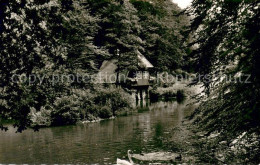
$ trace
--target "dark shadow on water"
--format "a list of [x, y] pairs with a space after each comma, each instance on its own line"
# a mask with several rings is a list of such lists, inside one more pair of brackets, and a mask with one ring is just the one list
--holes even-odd
[[183, 104], [185, 102], [186, 98], [187, 97], [179, 97], [178, 99], [178, 96], [176, 100], [178, 104]]
[[161, 123], [157, 123], [155, 126], [155, 134], [153, 140], [154, 138], [154, 142], [157, 147], [163, 147], [163, 138], [162, 140], [163, 132], [163, 127]]
[[138, 109], [138, 113], [141, 113], [146, 112], [150, 110], [149, 107], [141, 107], [139, 108]]
[[23, 163], [34, 164], [47, 163], [51, 164], [55, 163], [66, 164], [70, 163], [73, 164], [115, 164], [117, 158], [127, 159], [127, 150], [131, 150], [135, 153], [149, 153], [161, 151], [167, 149], [166, 146], [165, 140], [171, 132], [171, 127], [174, 127], [181, 123], [182, 119], [189, 114], [195, 108], [194, 105], [186, 106], [186, 101], [180, 104], [175, 99], [166, 102], [165, 100], [154, 103], [150, 103], [150, 100], [146, 101], [138, 102], [143, 104], [142, 107], [136, 107], [139, 113], [134, 113], [131, 115], [118, 117], [112, 120], [105, 120], [95, 123], [81, 124], [74, 126], [63, 126], [40, 129], [40, 131], [36, 133], [31, 130], [27, 130], [21, 134], [16, 134], [15, 129], [11, 128], [7, 133], [1, 132], [0, 135], [0, 163], [14, 163], [19, 164]]

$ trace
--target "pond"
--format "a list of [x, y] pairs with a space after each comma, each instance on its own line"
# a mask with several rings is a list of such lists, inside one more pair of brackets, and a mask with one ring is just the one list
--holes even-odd
[[161, 151], [163, 150], [163, 140], [169, 136], [171, 128], [179, 125], [184, 117], [188, 115], [196, 106], [187, 104], [187, 102], [182, 103], [172, 102], [161, 102], [153, 103], [148, 106], [148, 108], [143, 108], [139, 112], [132, 115], [119, 117], [112, 120], [106, 120], [96, 123], [91, 123], [73, 126], [67, 126], [47, 128], [43, 128], [38, 132], [34, 132], [31, 130], [27, 130], [22, 133], [15, 133], [14, 128], [9, 127], [9, 131], [5, 132], [0, 132], [0, 163], [9, 163], [18, 164], [25, 163], [29, 164], [36, 163], [36, 164], [43, 163], [49, 164], [58, 163], [67, 163], [102, 164], [115, 164], [117, 158], [123, 159], [127, 159], [127, 150], [131, 150], [135, 153], [145, 152], [145, 153]]

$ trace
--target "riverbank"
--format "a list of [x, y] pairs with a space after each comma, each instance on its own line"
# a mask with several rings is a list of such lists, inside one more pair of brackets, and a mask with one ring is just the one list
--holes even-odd
[[[249, 123], [239, 122], [248, 116], [247, 115], [243, 115], [235, 110], [235, 108], [227, 110], [220, 108], [227, 100], [213, 98], [209, 98], [201, 102], [201, 103], [189, 117], [183, 120], [183, 123], [172, 129], [170, 138], [166, 142], [167, 145], [172, 152], [182, 154], [182, 161], [179, 163], [193, 163], [222, 164], [259, 164], [260, 160], [259, 158], [260, 144], [259, 128], [253, 127], [250, 129], [243, 129]], [[163, 90], [173, 90], [183, 89], [188, 96], [193, 96], [202, 92], [202, 88], [188, 88], [184, 86], [188, 83], [181, 83], [177, 85]], [[237, 115], [235, 117], [231, 115]]]
[[[193, 86], [191, 87], [187, 85], [191, 82], [185, 81], [180, 81], [175, 84], [169, 87], [160, 87], [156, 88], [156, 91], [160, 96], [165, 97], [165, 94], [169, 93], [173, 93], [172, 98], [177, 101], [177, 105], [174, 110], [179, 114], [178, 122], [174, 127], [170, 127], [167, 133], [167, 136], [161, 139], [162, 143], [162, 150], [158, 152], [145, 153], [133, 155], [138, 159], [140, 159], [136, 161], [141, 164], [148, 163], [156, 163], [177, 164], [175, 163], [182, 164], [186, 164], [203, 163], [203, 161], [200, 161], [201, 156], [197, 149], [199, 136], [194, 132], [195, 128], [192, 128], [192, 121], [187, 118], [194, 112], [194, 111], [199, 105], [199, 103], [191, 98], [195, 95], [201, 93], [202, 88], [199, 86]], [[183, 101], [179, 102], [176, 98], [176, 93], [181, 90], [185, 96]], [[157, 158], [152, 158], [151, 154], [152, 155]], [[162, 100], [167, 101], [166, 98]], [[175, 118], [171, 120], [176, 120]]]
[[131, 95], [127, 93], [124, 89], [113, 87], [107, 87], [97, 86], [92, 90], [80, 90], [74, 89], [70, 95], [63, 96], [56, 99], [54, 103], [43, 107], [41, 107], [40, 111], [35, 109], [31, 109], [30, 117], [32, 122], [31, 126], [34, 128], [41, 127], [57, 126], [66, 125], [71, 125], [75, 124], [79, 122], [90, 122], [113, 118], [114, 117], [124, 115], [129, 113], [132, 109], [131, 105], [132, 105]]
[[[25, 130], [24, 132], [17, 134], [15, 128], [10, 127], [8, 131], [0, 134], [0, 163], [31, 164], [35, 164], [46, 163], [51, 164], [55, 163], [64, 164], [115, 164], [117, 158], [128, 160], [127, 153], [128, 150], [132, 150], [134, 154], [143, 154], [147, 153], [149, 155], [152, 153], [160, 157], [162, 151], [167, 151], [165, 142], [170, 132], [170, 126], [174, 127], [180, 124], [183, 117], [193, 110], [193, 105], [185, 106], [184, 104], [180, 104], [174, 101], [168, 102], [159, 101], [159, 102], [149, 104], [149, 111], [139, 111], [127, 116], [119, 116], [112, 120], [103, 120], [99, 122], [91, 122], [87, 124], [82, 124], [43, 128], [36, 132], [30, 129]], [[154, 161], [156, 164], [158, 161]]]
[[182, 81], [177, 81], [173, 84], [166, 86], [163, 85], [159, 86], [155, 86], [151, 89], [150, 94], [151, 101], [157, 101], [160, 99], [164, 100], [165, 101], [170, 101], [174, 99], [178, 101], [178, 102], [182, 102], [185, 99], [191, 99], [191, 97], [197, 94], [200, 94], [202, 90], [202, 89], [199, 85], [190, 87], [189, 84], [192, 83], [188, 80], [180, 80]]
[[[137, 111], [138, 107], [134, 107], [133, 104], [135, 102], [131, 96], [127, 91], [122, 88], [118, 88], [114, 86], [103, 87], [103, 86], [97, 85], [91, 90], [85, 90], [73, 89], [71, 94], [60, 97], [55, 100], [53, 104], [48, 104], [38, 110], [31, 108], [30, 119], [31, 117], [31, 126], [34, 128], [54, 126], [69, 125], [78, 123], [82, 123], [97, 122], [103, 120], [110, 119], [119, 116], [123, 116], [127, 115], [132, 114], [133, 111]], [[177, 81], [173, 86], [169, 87], [154, 87], [150, 92], [150, 98], [151, 102], [156, 102], [160, 100], [167, 101], [171, 101], [176, 100], [181, 103], [187, 95], [192, 95], [197, 91], [192, 88], [188, 87], [189, 81]]]
[[[259, 146], [259, 136], [254, 133], [245, 132], [240, 135], [236, 138], [231, 140], [227, 139], [223, 139], [220, 133], [215, 132], [215, 133], [208, 134], [202, 131], [198, 127], [198, 125], [194, 125], [193, 120], [185, 119], [181, 125], [172, 129], [171, 136], [167, 142], [170, 151], [174, 153], [182, 154], [182, 160], [179, 160], [178, 163], [183, 164], [219, 164], [258, 164], [257, 157], [254, 157], [257, 153]], [[248, 153], [248, 149], [254, 150], [256, 151], [252, 153]]]
[[[201, 121], [205, 120], [201, 114], [199, 113], [202, 108], [208, 105], [200, 104], [191, 115], [186, 116], [182, 123], [177, 126], [172, 128], [169, 137], [165, 143], [166, 146], [168, 146], [168, 151], [182, 155], [182, 159], [177, 162], [184, 165], [186, 163], [191, 164], [235, 164], [259, 164], [260, 137], [256, 129], [250, 129], [246, 131], [236, 131], [228, 132], [223, 129], [221, 131], [215, 130], [209, 130], [204, 128], [205, 124]], [[210, 124], [215, 122], [219, 122], [219, 120], [225, 120], [225, 119], [213, 118], [210, 120], [206, 120]], [[223, 112], [220, 114], [225, 115]]]
[[[188, 118], [194, 113], [194, 111], [190, 111], [186, 116], [183, 116], [180, 123], [174, 127], [171, 128], [167, 138], [165, 138], [164, 145], [165, 146], [164, 150], [179, 156], [175, 159], [166, 162], [170, 163], [187, 164], [204, 163], [209, 161], [203, 161], [203, 157], [209, 157], [203, 155], [207, 154], [205, 152], [201, 152], [202, 148], [200, 148], [202, 143], [203, 143], [200, 139], [200, 135], [197, 128], [193, 125], [193, 121]], [[189, 81], [180, 81], [171, 86], [166, 88], [162, 87], [157, 88], [157, 92], [158, 90], [161, 96], [162, 95], [169, 92], [173, 93], [177, 93], [177, 91], [182, 91], [186, 97], [185, 98], [184, 105], [181, 101], [179, 106], [183, 106], [182, 110], [185, 111], [185, 107], [188, 106], [193, 105], [195, 110], [200, 104], [195, 100], [193, 100], [193, 96], [200, 94], [203, 89], [199, 86], [195, 86], [189, 87]], [[207, 153], [210, 154], [210, 152]]]

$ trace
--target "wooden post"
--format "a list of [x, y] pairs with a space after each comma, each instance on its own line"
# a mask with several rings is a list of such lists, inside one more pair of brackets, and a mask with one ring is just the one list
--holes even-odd
[[143, 100], [143, 91], [144, 90], [140, 89], [140, 99]]

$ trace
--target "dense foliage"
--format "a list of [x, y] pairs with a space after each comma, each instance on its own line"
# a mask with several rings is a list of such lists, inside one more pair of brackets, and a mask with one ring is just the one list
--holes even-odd
[[258, 163], [260, 151], [258, 144], [251, 143], [249, 139], [259, 137], [260, 115], [260, 70], [259, 66], [260, 58], [260, 49], [259, 45], [260, 41], [260, 1], [236, 0], [210, 1], [206, 0], [194, 0], [192, 6], [188, 11], [195, 16], [191, 25], [191, 30], [193, 37], [193, 41], [190, 45], [194, 45], [194, 49], [192, 53], [192, 59], [196, 67], [196, 71], [201, 75], [196, 81], [202, 81], [205, 87], [205, 91], [209, 97], [201, 105], [196, 112], [196, 121], [201, 129], [209, 134], [213, 132], [217, 132], [221, 135], [217, 138], [217, 142], [213, 147], [218, 146], [220, 141], [225, 140], [231, 145], [233, 140], [244, 132], [243, 137], [247, 138], [247, 142], [242, 142], [243, 147], [239, 149], [239, 154], [234, 156], [228, 152], [226, 161], [232, 162], [238, 158], [242, 162], [253, 162]]
[[121, 59], [132, 59], [130, 60], [120, 60], [120, 64], [124, 68], [134, 69], [137, 65], [136, 60], [136, 52], [137, 50], [144, 54], [155, 67], [155, 71], [167, 71], [179, 68], [184, 64], [182, 58], [186, 53], [182, 45], [183, 37], [182, 32], [183, 27], [189, 23], [189, 17], [185, 16], [176, 16], [182, 10], [170, 0], [163, 1], [159, 0], [143, 1], [145, 0], [135, 0], [125, 1], [121, 0], [117, 1], [113, 1], [101, 0], [97, 2], [93, 0], [88, 0], [92, 13], [98, 14], [102, 20], [100, 26], [102, 27], [95, 39], [95, 43], [101, 46], [105, 46], [109, 49], [110, 53], [114, 54], [116, 48], [120, 49], [121, 53]]
[[64, 95], [60, 97], [57, 97], [54, 103], [50, 105], [43, 106], [40, 110], [32, 109], [29, 115], [32, 121], [32, 126], [37, 127], [35, 128], [54, 125], [55, 126], [59, 125], [74, 124], [80, 121], [95, 121], [101, 119], [106, 119], [115, 116], [125, 114], [130, 110], [131, 106], [131, 99], [128, 98], [132, 97], [122, 89], [114, 88], [103, 89], [103, 87], [95, 87], [95, 90], [85, 89], [76, 89], [72, 90], [70, 95]]
[[141, 21], [142, 30], [141, 37], [145, 43], [145, 54], [154, 65], [157, 72], [158, 71], [170, 71], [178, 68], [183, 65], [183, 57], [186, 53], [183, 44], [183, 37], [182, 33], [185, 28], [184, 24], [185, 25], [189, 24], [189, 17], [185, 16], [177, 16], [181, 9], [175, 4], [173, 4], [171, 0], [161, 1], [162, 0], [145, 1], [131, 0], [131, 1], [138, 11], [138, 15]]
[[[75, 81], [74, 76], [79, 75], [88, 75], [96, 73], [104, 60], [118, 59], [119, 70], [137, 69], [137, 53], [141, 51], [155, 66], [157, 71], [179, 68], [182, 62], [181, 36], [179, 24], [180, 20], [173, 15], [181, 10], [169, 0], [164, 2], [156, 1], [152, 2], [120, 0], [56, 0], [19, 0], [15, 1], [1, 0], [0, 5], [0, 88], [1, 92], [0, 99], [0, 125], [2, 129], [6, 129], [1, 121], [11, 119], [15, 121], [14, 125], [20, 133], [29, 126], [53, 125], [68, 124], [74, 123], [80, 119], [91, 118], [90, 116], [105, 118], [117, 114], [118, 109], [129, 108], [129, 103], [125, 99], [123, 92], [117, 92], [109, 90], [96, 89], [94, 83], [90, 81]], [[117, 101], [101, 100], [96, 100], [96, 96], [103, 96]], [[86, 95], [77, 96], [77, 92], [91, 90]], [[115, 56], [115, 49], [120, 49], [120, 56]], [[68, 76], [61, 81], [61, 75]]]

